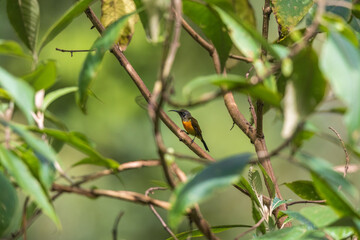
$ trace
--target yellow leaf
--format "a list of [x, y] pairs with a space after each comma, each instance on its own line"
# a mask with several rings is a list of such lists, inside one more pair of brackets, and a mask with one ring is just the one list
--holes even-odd
[[[136, 7], [133, 0], [101, 0], [101, 21], [105, 28], [106, 27], [121, 17], [125, 15], [135, 11]], [[134, 32], [135, 25], [138, 20], [138, 16], [139, 15], [135, 14], [130, 17], [126, 25], [120, 33], [119, 42], [120, 50], [125, 51], [130, 42]]]

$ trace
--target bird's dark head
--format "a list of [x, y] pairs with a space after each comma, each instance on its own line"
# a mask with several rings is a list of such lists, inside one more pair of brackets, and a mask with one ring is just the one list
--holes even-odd
[[183, 121], [184, 120], [188, 120], [191, 116], [190, 112], [184, 109], [180, 109], [182, 110], [169, 110], [172, 111], [177, 112]]

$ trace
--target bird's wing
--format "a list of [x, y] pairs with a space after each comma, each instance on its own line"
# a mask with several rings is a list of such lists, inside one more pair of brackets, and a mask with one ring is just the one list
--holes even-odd
[[196, 136], [200, 138], [201, 140], [202, 138], [202, 132], [199, 125], [197, 120], [195, 118], [191, 118], [191, 122], [196, 134]]

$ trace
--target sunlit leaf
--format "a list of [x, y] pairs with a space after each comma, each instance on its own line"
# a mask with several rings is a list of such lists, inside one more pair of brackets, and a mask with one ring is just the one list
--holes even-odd
[[277, 22], [281, 27], [281, 34], [280, 39], [289, 34], [292, 30], [303, 18], [308, 12], [314, 3], [313, 0], [305, 0], [301, 1], [291, 0], [271, 0], [273, 7], [273, 12]]
[[193, 22], [199, 26], [206, 36], [206, 37], [210, 39], [216, 49], [220, 59], [221, 67], [223, 69], [227, 60], [232, 46], [232, 42], [226, 30], [226, 27], [217, 13], [208, 5], [203, 4], [200, 2], [186, 0], [183, 3], [183, 8], [184, 14], [190, 18]]
[[[137, 9], [133, 0], [101, 0], [101, 21], [105, 28], [117, 20], [121, 17], [133, 12]], [[138, 20], [138, 15], [132, 15], [128, 20], [126, 24], [120, 32], [119, 41], [120, 50], [125, 51], [130, 42], [135, 30], [135, 25]]]
[[320, 57], [320, 66], [323, 73], [330, 82], [333, 90], [338, 97], [343, 100], [348, 107], [345, 117], [345, 120], [349, 134], [353, 138], [352, 133], [360, 128], [360, 98], [359, 94], [360, 88], [360, 72], [359, 68], [360, 62], [360, 55], [359, 50], [344, 37], [336, 32], [330, 32], [324, 44], [323, 43], [322, 53]]
[[8, 40], [0, 39], [0, 54], [3, 55], [15, 56], [20, 57], [27, 58], [31, 58], [29, 55], [25, 54], [22, 48], [17, 42], [10, 40]]
[[205, 199], [213, 194], [217, 190], [223, 189], [225, 187], [236, 181], [244, 167], [246, 166], [252, 154], [247, 154], [247, 153], [227, 158], [224, 160], [213, 163], [207, 167], [184, 185], [177, 189], [175, 195], [175, 200], [169, 213], [169, 221], [172, 226], [177, 226], [181, 219], [182, 215], [188, 207]]
[[89, 52], [86, 58], [83, 66], [81, 70], [78, 82], [78, 87], [77, 101], [79, 105], [83, 112], [86, 112], [86, 104], [89, 93], [89, 87], [97, 72], [100, 66], [103, 57], [106, 51], [110, 49], [117, 40], [121, 30], [125, 27], [127, 19], [133, 14], [129, 14], [122, 17], [110, 25], [104, 32], [102, 36], [95, 41], [91, 49], [94, 49], [94, 51]]
[[10, 182], [4, 175], [1, 170], [0, 172], [0, 184], [1, 188], [0, 201], [0, 237], [3, 236], [8, 233], [9, 229], [12, 227], [13, 223], [13, 221], [12, 221], [16, 214], [16, 210], [19, 206], [18, 205], [18, 199], [17, 194], [15, 189]]
[[290, 189], [297, 195], [303, 199], [310, 200], [322, 200], [322, 199], [318, 194], [314, 186], [313, 182], [305, 180], [300, 180], [292, 182], [284, 184]]
[[59, 228], [60, 222], [56, 214], [54, 209], [49, 200], [47, 193], [43, 189], [38, 181], [34, 178], [25, 164], [15, 155], [11, 152], [0, 145], [0, 160], [1, 164], [5, 167], [14, 178], [17, 183], [25, 193], [31, 197], [38, 205], [44, 213], [48, 216], [56, 223]]
[[53, 60], [47, 60], [37, 66], [36, 70], [27, 75], [23, 77], [22, 78], [30, 84], [35, 90], [36, 91], [43, 89], [47, 89], [52, 86], [55, 82], [57, 77], [57, 73], [56, 62]]
[[36, 44], [39, 27], [39, 20], [40, 12], [39, 5], [37, 0], [20, 0], [16, 1], [12, 0], [7, 0], [7, 13], [11, 24], [20, 38], [27, 47], [33, 52], [34, 52]]
[[45, 34], [42, 40], [40, 45], [40, 49], [41, 49], [61, 32], [77, 17], [84, 12], [84, 10], [95, 0], [80, 0], [73, 5], [57, 22], [53, 24], [50, 28]]
[[254, 169], [250, 168], [248, 175], [248, 178], [249, 182], [254, 190], [259, 195], [261, 195], [263, 190], [262, 187], [262, 182], [261, 177], [259, 171], [258, 171]]
[[12, 75], [2, 68], [0, 66], [0, 87], [4, 88], [7, 92], [12, 98], [23, 113], [30, 124], [32, 124], [34, 121], [31, 114], [34, 108], [34, 95], [35, 97], [34, 91], [26, 82]]
[[65, 87], [67, 88], [62, 88], [51, 92], [47, 94], [44, 98], [42, 109], [43, 110], [47, 109], [50, 104], [59, 98], [67, 94], [74, 92], [75, 92], [79, 89], [76, 87]]

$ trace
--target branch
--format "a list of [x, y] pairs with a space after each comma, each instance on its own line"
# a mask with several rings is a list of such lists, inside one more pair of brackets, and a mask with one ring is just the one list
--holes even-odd
[[[170, 229], [162, 218], [156, 210], [152, 204], [149, 204], [149, 206], [152, 211], [159, 220], [160, 221], [162, 225], [168, 233], [172, 236], [174, 240], [178, 240], [176, 236]], [[151, 193], [152, 195], [154, 191], [157, 190], [165, 190], [168, 188], [156, 187], [152, 187], [147, 190], [146, 189], [145, 196], [147, 196]]]
[[94, 49], [84, 50], [68, 50], [57, 48], [55, 48], [56, 51], [65, 52], [70, 52], [71, 56], [72, 57], [73, 57], [73, 53], [78, 52], [88, 52], [95, 51]]
[[161, 208], [168, 210], [170, 209], [170, 203], [163, 201], [151, 198], [139, 193], [128, 191], [118, 191], [98, 189], [85, 189], [77, 187], [67, 186], [54, 183], [52, 186], [52, 191], [61, 192], [74, 193], [79, 195], [83, 195], [87, 197], [93, 198], [103, 196], [123, 200], [135, 203], [147, 205], [148, 204], [152, 204]]
[[[169, 117], [166, 113], [160, 110], [160, 118], [164, 123], [183, 143], [198, 156], [204, 158], [211, 160], [214, 160], [209, 154], [198, 145], [196, 143], [192, 143], [192, 139], [184, 133], [181, 130]], [[151, 94], [147, 87], [123, 53], [119, 48], [115, 46], [111, 51], [112, 53], [123, 67], [129, 75], [147, 102], [149, 102]], [[92, 23], [101, 34], [105, 28], [103, 26], [94, 13], [90, 8], [85, 9], [85, 13]]]
[[302, 200], [300, 201], [296, 201], [288, 203], [285, 204], [288, 206], [290, 206], [298, 204], [306, 204], [310, 203], [315, 204], [322, 204], [326, 203], [326, 200]]
[[242, 233], [235, 238], [235, 240], [237, 240], [244, 236], [248, 233], [252, 231], [261, 225], [265, 219], [265, 216], [263, 216], [256, 224], [246, 231]]
[[333, 127], [329, 127], [329, 129], [333, 131], [336, 134], [340, 141], [342, 145], [345, 155], [346, 162], [345, 163], [344, 171], [343, 175], [345, 179], [346, 176], [349, 168], [350, 158], [348, 152], [346, 148], [345, 144], [340, 135]]
[[158, 166], [161, 164], [159, 160], [137, 160], [139, 161], [135, 161], [127, 162], [122, 164], [115, 170], [111, 169], [107, 169], [99, 172], [88, 175], [82, 176], [80, 181], [75, 182], [72, 186], [78, 186], [86, 182], [92, 181], [99, 178], [104, 176], [113, 174], [127, 170], [134, 169], [136, 169], [146, 167]]

